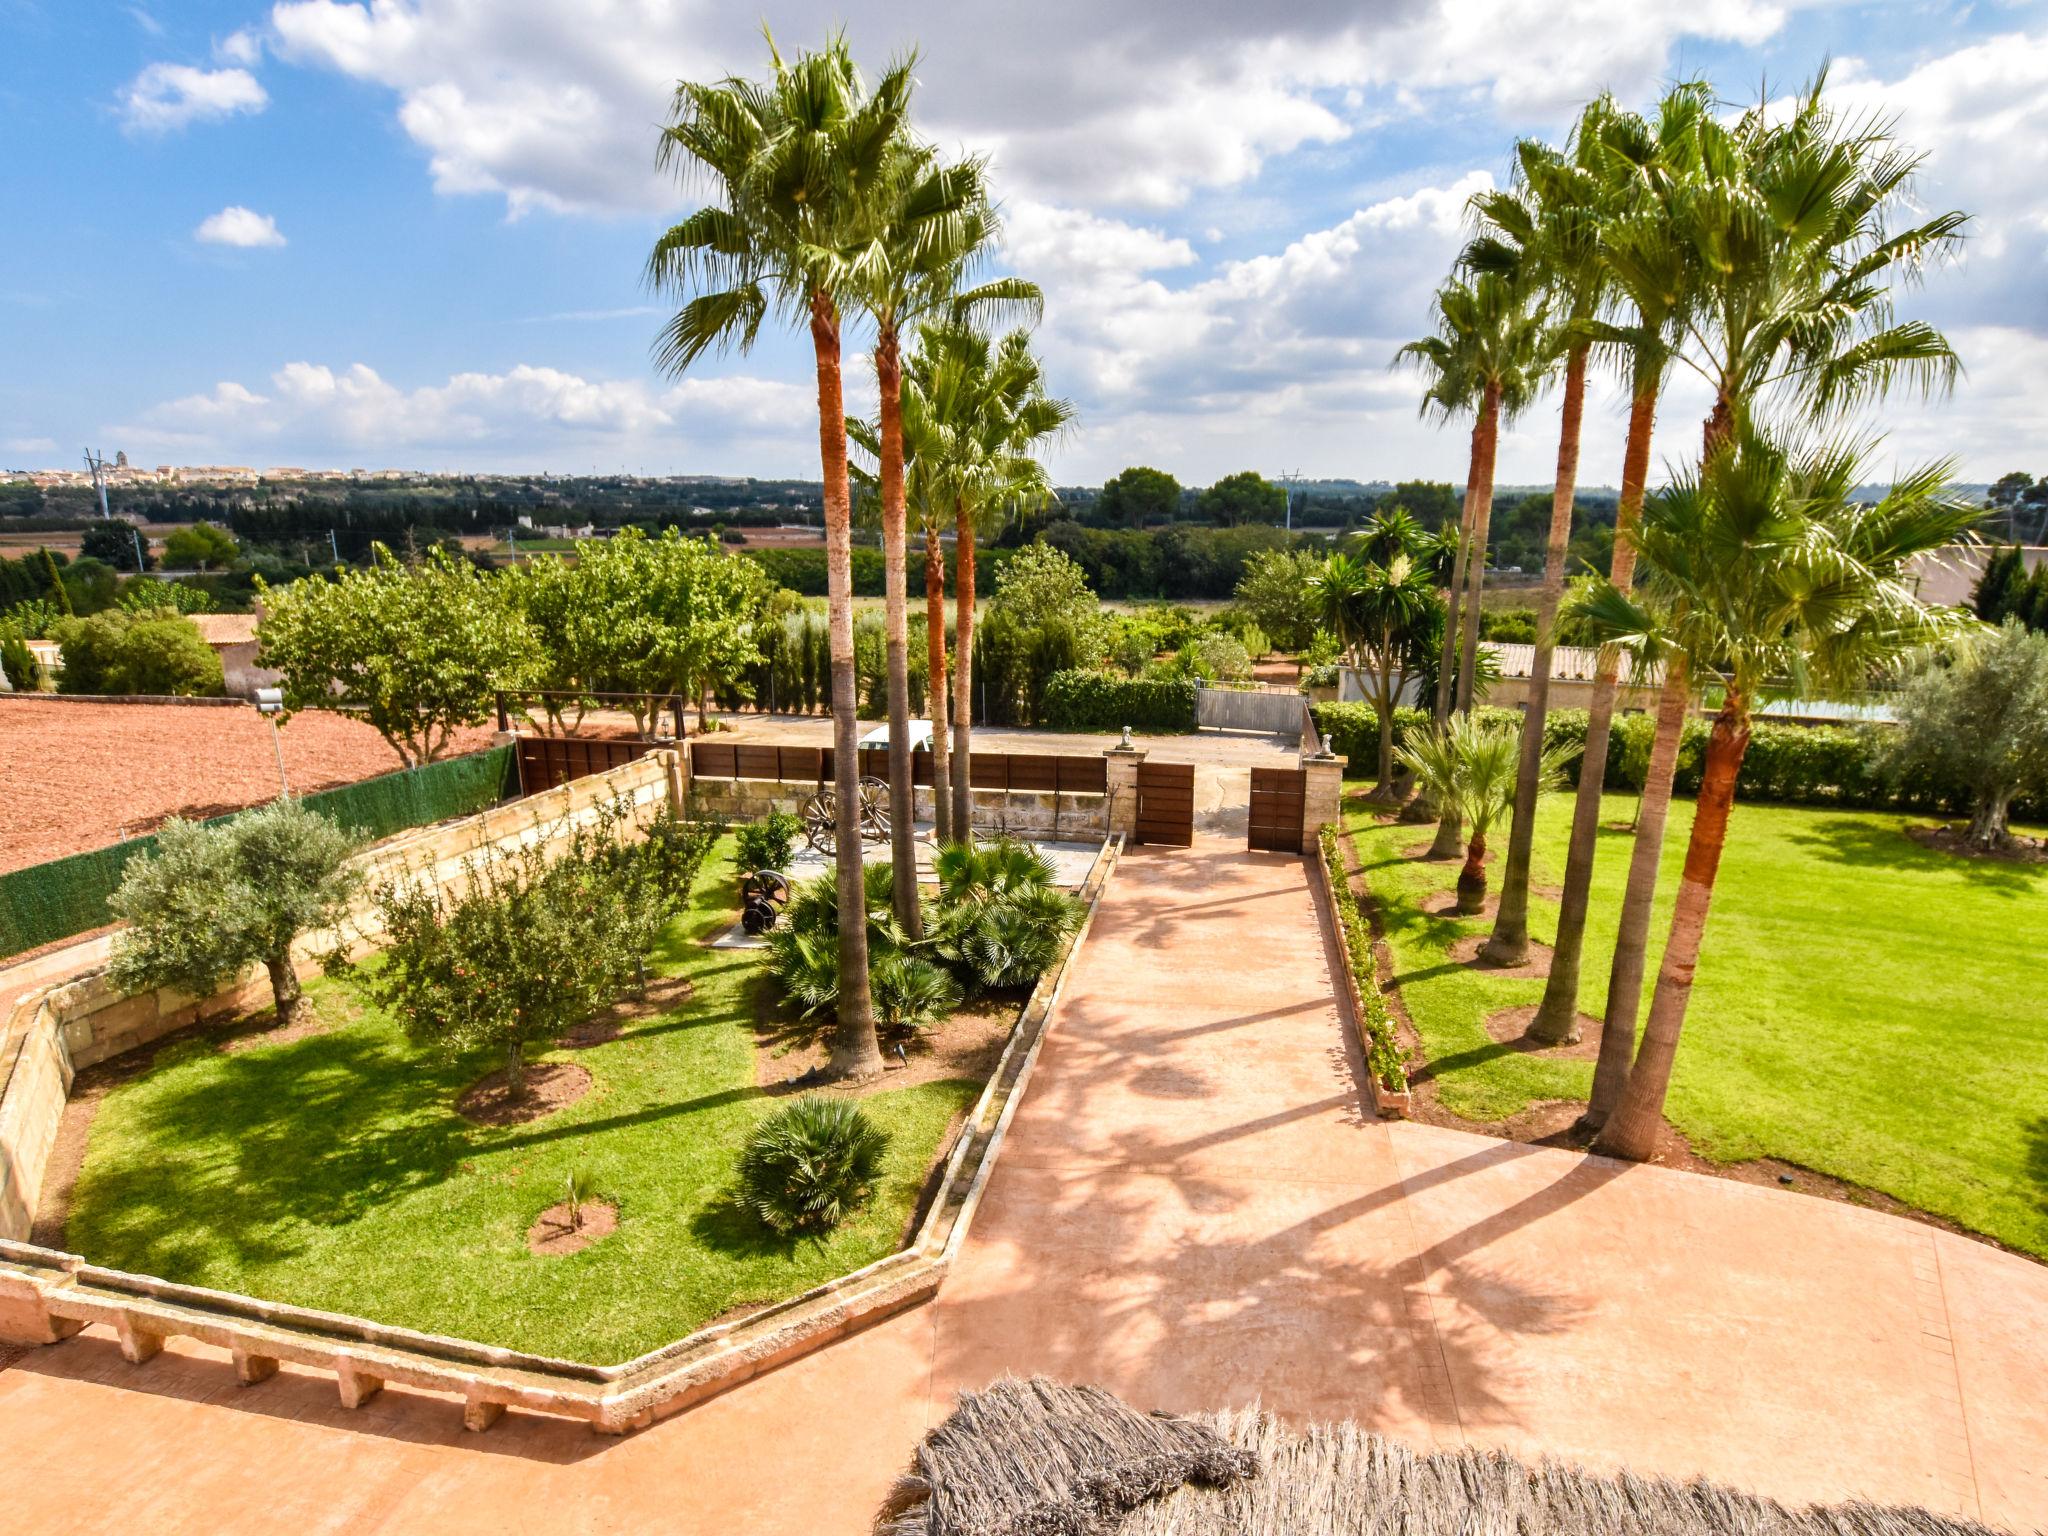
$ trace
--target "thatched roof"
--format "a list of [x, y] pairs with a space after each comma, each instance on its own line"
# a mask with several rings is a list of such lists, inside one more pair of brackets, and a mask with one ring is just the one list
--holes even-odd
[[1106, 1391], [1007, 1381], [963, 1399], [953, 1415], [927, 1438], [881, 1529], [889, 1536], [989, 1536], [1476, 1536], [1999, 1536], [1987, 1526], [1919, 1508], [1852, 1503], [1794, 1508], [1715, 1484], [1621, 1474], [1608, 1478], [1559, 1461], [1531, 1466], [1502, 1452], [1466, 1448], [1423, 1455], [1347, 1423], [1293, 1430], [1255, 1409], [1180, 1419], [1139, 1415]]

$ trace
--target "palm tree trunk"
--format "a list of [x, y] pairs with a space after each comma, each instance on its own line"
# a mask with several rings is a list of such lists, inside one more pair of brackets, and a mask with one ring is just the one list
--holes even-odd
[[[1588, 712], [1585, 754], [1581, 761], [1560, 906], [1557, 935], [1543, 999], [1527, 1033], [1546, 1043], [1576, 1041], [1583, 944], [1620, 663], [1619, 653], [1610, 646], [1601, 652]], [[1658, 389], [1655, 374], [1637, 389], [1632, 401], [1610, 575], [1610, 582], [1624, 593], [1631, 592], [1635, 551], [1627, 536], [1639, 520], [1645, 493]]]
[[971, 785], [972, 653], [975, 595], [974, 524], [964, 501], [956, 501], [956, 635], [954, 665], [954, 714], [956, 734], [953, 768], [953, 815], [955, 840], [963, 842], [973, 841]]
[[[1516, 786], [1496, 924], [1480, 954], [1496, 965], [1520, 965], [1529, 956], [1528, 891], [1546, 718], [1550, 668], [1572, 519], [1580, 444], [1588, 348], [1583, 342], [1570, 348], [1562, 402], [1559, 446], [1528, 697], [1523, 719]], [[1576, 1014], [1571, 1017], [1570, 1038], [1577, 1039]]]
[[1466, 565], [1469, 553], [1474, 495], [1478, 480], [1481, 452], [1481, 422], [1475, 417], [1468, 460], [1468, 473], [1459, 521], [1459, 539], [1450, 582], [1445, 595], [1446, 609], [1433, 715], [1436, 724], [1441, 725], [1447, 721], [1451, 710], [1453, 681], [1456, 671], [1457, 640], [1461, 593], [1466, 579]]
[[1691, 691], [1684, 659], [1674, 655], [1667, 665], [1652, 748], [1638, 809], [1637, 824], [1603, 1015], [1602, 1035], [1588, 1109], [1580, 1124], [1588, 1130], [1601, 1129], [1621, 1098], [1634, 1056], [1648, 940], [1670, 799]]
[[1476, 461], [1477, 481], [1473, 494], [1472, 545], [1467, 561], [1467, 590], [1462, 620], [1461, 666], [1458, 681], [1458, 711], [1470, 712], [1477, 696], [1474, 687], [1481, 602], [1488, 547], [1502, 387], [1496, 382], [1488, 385], [1481, 408]]
[[[811, 325], [816, 364], [828, 578], [831, 698], [833, 716], [837, 901], [840, 914], [859, 914], [865, 911], [857, 752], [858, 732], [851, 576], [851, 518], [838, 313], [829, 296], [819, 292], [811, 301]], [[859, 920], [838, 923], [839, 984], [835, 1027], [826, 1073], [829, 1078], [862, 1079], [878, 1075], [884, 1067], [876, 1036], [869, 983], [867, 923]]]
[[885, 646], [887, 681], [890, 841], [893, 884], [892, 906], [898, 922], [913, 941], [922, 938], [916, 867], [916, 836], [911, 762], [906, 590], [906, 524], [904, 454], [901, 409], [901, 359], [895, 326], [880, 325], [875, 355], [879, 401], [880, 450], [879, 467], [885, 571]]
[[1488, 883], [1484, 863], [1486, 849], [1484, 833], [1475, 833], [1467, 844], [1465, 861], [1456, 881], [1456, 911], [1462, 915], [1478, 914], [1483, 908]]
[[952, 842], [949, 730], [950, 720], [944, 613], [945, 576], [941, 548], [935, 524], [924, 522], [926, 617], [930, 708], [932, 724], [932, 789], [936, 839], [941, 846]]
[[1642, 1041], [1622, 1097], [1598, 1138], [1597, 1149], [1606, 1154], [1643, 1162], [1656, 1152], [1670, 1076], [1692, 989], [1741, 764], [1751, 734], [1746, 701], [1732, 690], [1716, 718], [1707, 746], [1701, 789], [1670, 929]]

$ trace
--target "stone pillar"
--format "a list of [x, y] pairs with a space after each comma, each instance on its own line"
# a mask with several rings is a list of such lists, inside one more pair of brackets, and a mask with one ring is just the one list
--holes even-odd
[[1107, 835], [1123, 834], [1127, 840], [1135, 838], [1137, 830], [1138, 795], [1137, 784], [1138, 770], [1147, 755], [1145, 748], [1120, 746], [1105, 750], [1106, 774]]
[[1306, 855], [1315, 851], [1322, 826], [1339, 822], [1341, 815], [1342, 781], [1345, 760], [1333, 753], [1325, 752], [1302, 759], [1301, 766], [1305, 776], [1301, 850]]
[[685, 814], [690, 786], [688, 750], [684, 743], [678, 742], [662, 750], [666, 775], [668, 799], [673, 812], [679, 817]]

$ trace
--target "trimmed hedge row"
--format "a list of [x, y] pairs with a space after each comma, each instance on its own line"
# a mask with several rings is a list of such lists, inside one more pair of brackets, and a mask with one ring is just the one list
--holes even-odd
[[[410, 828], [479, 812], [517, 792], [512, 747], [502, 746], [412, 770], [403, 770], [303, 797], [303, 804], [370, 842]], [[153, 834], [0, 875], [0, 959], [100, 927], [108, 922], [107, 898], [118, 888], [129, 860], [156, 847]]]
[[1048, 729], [1075, 731], [1118, 731], [1127, 725], [1137, 729], [1171, 732], [1190, 732], [1196, 729], [1196, 685], [1189, 680], [1132, 679], [1086, 670], [1064, 670], [1052, 674], [1045, 686], [1039, 724]]
[[[1941, 783], [1924, 773], [1894, 779], [1882, 763], [1886, 726], [1802, 725], [1759, 720], [1754, 726], [1738, 781], [1738, 796], [1744, 800], [1957, 814], [1969, 809], [1970, 793], [1963, 785]], [[1312, 712], [1331, 749], [1365, 770], [1376, 760], [1378, 724], [1371, 706], [1352, 702], [1315, 704]], [[1603, 782], [1609, 790], [1641, 791], [1656, 721], [1647, 713], [1624, 714], [1614, 721]], [[1692, 796], [1698, 791], [1710, 721], [1695, 715], [1686, 721], [1674, 783], [1677, 794]], [[1571, 749], [1565, 772], [1576, 779], [1588, 718], [1582, 709], [1557, 709], [1546, 713], [1545, 744]], [[1400, 708], [1393, 717], [1397, 744], [1410, 732], [1428, 727], [1428, 711]], [[1519, 710], [1481, 709], [1481, 719], [1519, 722]], [[2028, 819], [2048, 812], [2048, 806], [2014, 806], [2015, 814]]]
[[1359, 997], [1368, 1066], [1380, 1088], [1402, 1094], [1409, 1089], [1405, 1059], [1379, 979], [1371, 931], [1352, 888], [1337, 828], [1326, 824], [1319, 832], [1324, 863], [1330, 882], [1330, 892]]

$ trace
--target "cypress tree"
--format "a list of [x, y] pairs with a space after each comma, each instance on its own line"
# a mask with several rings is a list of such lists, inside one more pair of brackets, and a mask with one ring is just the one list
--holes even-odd
[[1974, 609], [1979, 618], [1995, 626], [2013, 612], [2013, 606], [2026, 580], [2022, 554], [2018, 544], [2004, 549], [1994, 549], [1988, 557], [1973, 594]]
[[65, 615], [73, 616], [75, 612], [70, 596], [62, 581], [55, 559], [47, 547], [40, 547], [38, 552], [49, 588], [49, 595]]

